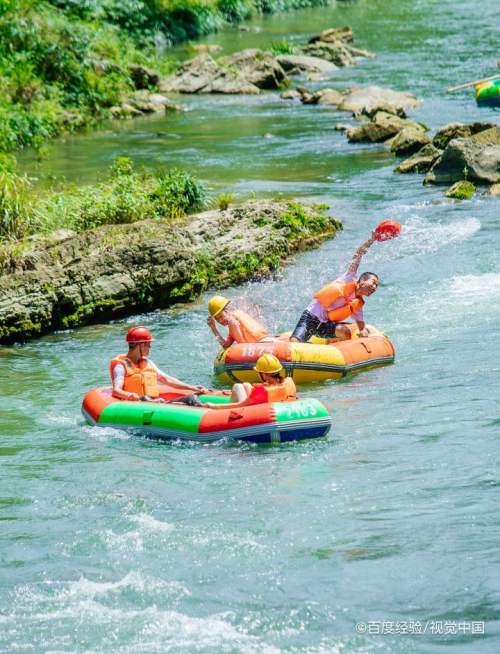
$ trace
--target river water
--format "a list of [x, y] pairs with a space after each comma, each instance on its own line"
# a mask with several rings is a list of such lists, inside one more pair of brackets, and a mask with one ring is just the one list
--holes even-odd
[[[180, 165], [200, 175], [215, 192], [300, 197], [328, 202], [345, 227], [338, 238], [298, 258], [276, 279], [228, 290], [228, 296], [257, 311], [273, 330], [290, 328], [319, 285], [342, 271], [354, 249], [381, 218], [399, 219], [405, 227], [401, 239], [373, 246], [362, 266], [380, 273], [381, 288], [367, 303], [367, 318], [392, 336], [397, 352], [396, 364], [338, 382], [306, 386], [301, 392], [321, 399], [333, 412], [334, 426], [329, 439], [278, 446], [167, 444], [83, 425], [79, 410], [83, 391], [106, 382], [107, 360], [120, 351], [127, 326], [141, 322], [155, 331], [154, 361], [175, 375], [210, 386], [215, 345], [205, 325], [207, 295], [197, 303], [108, 324], [57, 333], [29, 343], [0, 349], [2, 384], [0, 496], [1, 537], [0, 652], [325, 654], [438, 652], [493, 653], [500, 651], [500, 557], [498, 545], [499, 381], [498, 343], [500, 314], [499, 200], [480, 195], [462, 204], [445, 199], [440, 188], [422, 186], [422, 177], [393, 174], [395, 160], [381, 146], [349, 145], [334, 126], [349, 117], [328, 109], [282, 102], [273, 93], [254, 98], [185, 98], [192, 110], [184, 115], [137, 120], [54, 144], [40, 167], [28, 152], [21, 163], [33, 173], [93, 182], [116, 154], [128, 154], [143, 165]], [[447, 97], [445, 87], [494, 72], [498, 39], [498, 9], [495, 0], [472, 3], [424, 0], [363, 1], [286, 14], [252, 22], [261, 32], [229, 32], [208, 38], [230, 51], [314, 32], [333, 25], [352, 24], [358, 46], [377, 51], [377, 58], [338, 72], [335, 84], [374, 83], [416, 92], [425, 102], [413, 115], [433, 128], [454, 120], [499, 120], [498, 111], [476, 108], [471, 91]]]

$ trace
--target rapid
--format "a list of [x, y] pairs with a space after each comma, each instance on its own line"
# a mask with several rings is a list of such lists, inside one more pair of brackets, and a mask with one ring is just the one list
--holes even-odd
[[[444, 198], [442, 187], [422, 186], [422, 176], [394, 174], [396, 159], [380, 145], [350, 145], [334, 125], [350, 118], [331, 109], [284, 102], [275, 93], [252, 97], [183, 97], [191, 112], [113, 124], [98, 132], [53, 143], [41, 164], [31, 152], [20, 158], [23, 167], [41, 180], [60, 175], [78, 183], [95, 181], [114, 157], [124, 154], [147, 166], [180, 166], [200, 176], [216, 192], [325, 201], [343, 222], [345, 230], [317, 250], [298, 256], [278, 277], [228, 289], [228, 297], [257, 314], [274, 331], [292, 328], [313, 292], [344, 269], [354, 251], [381, 219], [396, 219], [404, 225], [400, 239], [372, 245], [360, 268], [380, 274], [381, 288], [366, 302], [366, 319], [388, 333], [396, 346], [396, 364], [342, 380], [302, 387], [301, 394], [321, 399], [333, 413], [333, 430], [327, 439], [276, 446], [170, 444], [83, 424], [80, 401], [87, 389], [107, 383], [108, 360], [122, 351], [125, 329], [141, 322], [155, 333], [152, 359], [172, 375], [213, 387], [211, 369], [217, 346], [206, 324], [206, 295], [197, 302], [120, 321], [52, 334], [25, 344], [0, 348], [1, 392], [0, 433], [0, 590], [0, 652], [229, 654], [494, 653], [500, 651], [499, 445], [500, 199], [480, 195], [460, 203]], [[424, 104], [410, 115], [433, 129], [452, 121], [499, 121], [499, 111], [476, 108], [472, 90], [446, 96], [445, 87], [493, 73], [498, 55], [498, 6], [494, 0], [475, 3], [423, 0], [363, 0], [257, 19], [249, 24], [261, 31], [229, 31], [206, 38], [229, 52], [315, 32], [334, 25], [351, 24], [357, 46], [375, 51], [378, 57], [338, 71], [333, 80], [308, 85], [336, 86], [372, 83], [415, 92]], [[483, 624], [484, 634], [450, 626]]]

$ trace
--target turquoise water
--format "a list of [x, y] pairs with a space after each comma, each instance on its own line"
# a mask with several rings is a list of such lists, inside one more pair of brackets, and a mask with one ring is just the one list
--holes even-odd
[[[343, 270], [352, 252], [381, 218], [399, 219], [404, 227], [401, 239], [373, 246], [362, 267], [380, 273], [381, 288], [367, 303], [367, 318], [392, 336], [397, 352], [396, 364], [339, 382], [311, 385], [301, 392], [322, 400], [333, 412], [334, 426], [329, 439], [278, 446], [165, 444], [83, 424], [79, 411], [83, 391], [106, 381], [107, 360], [122, 349], [124, 330], [140, 321], [155, 332], [154, 360], [165, 369], [194, 383], [213, 384], [210, 367], [217, 348], [205, 325], [207, 295], [195, 304], [48, 336], [28, 344], [0, 349], [2, 384], [0, 496], [1, 539], [0, 652], [198, 653], [335, 654], [439, 652], [494, 654], [500, 650], [500, 558], [498, 546], [499, 382], [498, 342], [500, 313], [499, 199], [480, 196], [459, 204], [444, 198], [441, 189], [421, 186], [422, 177], [393, 175], [394, 159], [379, 146], [349, 146], [333, 126], [347, 117], [329, 110], [282, 103], [273, 95], [256, 98], [208, 98], [188, 100], [194, 110], [181, 117], [138, 121], [54, 145], [39, 174], [65, 174], [68, 178], [91, 181], [115, 154], [128, 153], [143, 164], [181, 164], [200, 173], [215, 190], [311, 198], [327, 201], [346, 227], [338, 238], [296, 259], [279, 278], [227, 290], [241, 306], [255, 309], [273, 330], [290, 328], [319, 285]], [[353, 24], [358, 46], [374, 49], [379, 57], [338, 73], [344, 84], [373, 82], [416, 91], [425, 102], [414, 115], [434, 127], [453, 120], [498, 120], [498, 111], [476, 108], [471, 91], [447, 97], [442, 88], [494, 72], [496, 2], [484, 2], [476, 13], [463, 3], [420, 1], [361, 2], [279, 16], [260, 22], [262, 32], [211, 36], [231, 50], [336, 24]], [[484, 634], [452, 633], [472, 628], [472, 622], [484, 624]]]

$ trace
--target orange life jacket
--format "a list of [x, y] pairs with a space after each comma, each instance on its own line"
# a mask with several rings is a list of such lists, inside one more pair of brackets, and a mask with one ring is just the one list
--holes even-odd
[[[235, 318], [238, 322], [240, 331], [243, 338], [243, 342], [253, 343], [258, 342], [263, 338], [267, 336], [268, 332], [262, 324], [244, 311], [240, 310], [235, 310], [230, 312], [231, 316]], [[229, 334], [236, 342], [240, 342], [236, 337], [234, 326], [229, 323]]]
[[285, 377], [279, 385], [263, 384], [254, 384], [248, 399], [251, 404], [270, 402], [283, 402], [297, 399], [296, 394], [296, 387], [291, 377]]
[[353, 314], [361, 310], [364, 305], [364, 299], [356, 297], [352, 298], [356, 291], [356, 283], [353, 281], [343, 281], [335, 280], [322, 288], [321, 290], [314, 294], [314, 298], [318, 300], [325, 309], [328, 309], [333, 303], [342, 298], [345, 301], [343, 305], [327, 311], [328, 319], [334, 322], [339, 322], [348, 318]]
[[113, 377], [114, 369], [117, 364], [122, 364], [125, 368], [125, 376], [123, 388], [124, 391], [137, 393], [140, 397], [146, 395], [153, 398], [159, 397], [158, 378], [158, 374], [156, 369], [152, 365], [148, 359], [144, 358], [140, 360], [139, 366], [135, 366], [129, 358], [125, 354], [115, 357], [110, 363], [110, 373], [113, 384]]

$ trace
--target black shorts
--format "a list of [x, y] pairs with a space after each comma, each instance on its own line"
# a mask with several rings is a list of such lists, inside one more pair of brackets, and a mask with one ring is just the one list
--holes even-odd
[[323, 338], [334, 338], [336, 327], [338, 323], [330, 321], [322, 322], [307, 310], [305, 310], [302, 314], [291, 336], [302, 342], [306, 342], [314, 335]]

